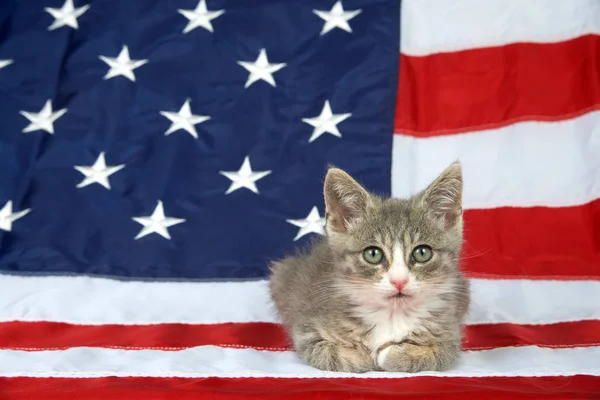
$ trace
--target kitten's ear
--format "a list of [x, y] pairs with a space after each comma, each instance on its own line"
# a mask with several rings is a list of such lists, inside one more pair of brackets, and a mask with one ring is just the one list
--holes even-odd
[[422, 193], [422, 199], [426, 204], [431, 215], [442, 220], [447, 228], [453, 227], [459, 220], [462, 216], [462, 198], [463, 184], [462, 169], [460, 163], [457, 161], [448, 166], [428, 188]]
[[347, 173], [340, 169], [330, 166], [325, 179], [324, 188], [324, 196], [326, 212], [327, 230], [340, 233], [347, 232], [351, 227], [362, 219], [372, 202], [371, 198], [367, 191]]

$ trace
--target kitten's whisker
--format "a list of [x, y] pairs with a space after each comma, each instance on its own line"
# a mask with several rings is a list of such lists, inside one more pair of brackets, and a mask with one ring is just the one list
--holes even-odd
[[480, 251], [469, 254], [460, 255], [459, 259], [461, 260], [465, 260], [475, 258], [480, 257], [487, 254], [493, 250], [489, 249], [486, 249], [488, 250], [480, 250]]

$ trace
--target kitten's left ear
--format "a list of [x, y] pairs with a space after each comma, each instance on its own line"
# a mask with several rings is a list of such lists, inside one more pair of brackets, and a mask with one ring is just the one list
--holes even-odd
[[462, 199], [463, 185], [462, 168], [460, 163], [456, 161], [446, 168], [438, 177], [422, 194], [422, 199], [426, 204], [431, 215], [442, 220], [447, 228], [453, 227], [459, 220], [462, 216]]
[[334, 167], [330, 167], [325, 178], [324, 189], [324, 197], [326, 209], [326, 218], [327, 230], [331, 232], [338, 232], [342, 233], [346, 232], [355, 224], [363, 218], [372, 201], [370, 196], [366, 190], [348, 174], [342, 170]]

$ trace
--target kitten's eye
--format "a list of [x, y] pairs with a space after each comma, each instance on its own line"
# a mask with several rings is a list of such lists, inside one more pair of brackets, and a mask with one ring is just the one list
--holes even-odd
[[363, 257], [368, 263], [373, 264], [380, 264], [384, 257], [383, 255], [383, 251], [379, 248], [375, 247], [369, 247], [363, 251]]
[[412, 251], [412, 256], [417, 262], [422, 263], [429, 261], [432, 257], [433, 256], [433, 252], [431, 248], [430, 247], [425, 245], [420, 245], [422, 246], [418, 246]]

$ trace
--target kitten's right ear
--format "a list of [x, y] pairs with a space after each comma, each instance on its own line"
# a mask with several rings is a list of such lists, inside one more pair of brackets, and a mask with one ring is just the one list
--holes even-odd
[[454, 226], [462, 217], [462, 202], [463, 182], [462, 169], [461, 164], [457, 161], [448, 166], [429, 186], [422, 194], [422, 198], [426, 203], [431, 215], [442, 220], [447, 228]]
[[342, 233], [346, 232], [363, 218], [368, 208], [372, 203], [371, 197], [365, 189], [348, 174], [343, 170], [330, 166], [325, 179], [324, 188], [324, 196], [326, 211], [326, 223], [328, 232], [337, 232]]

